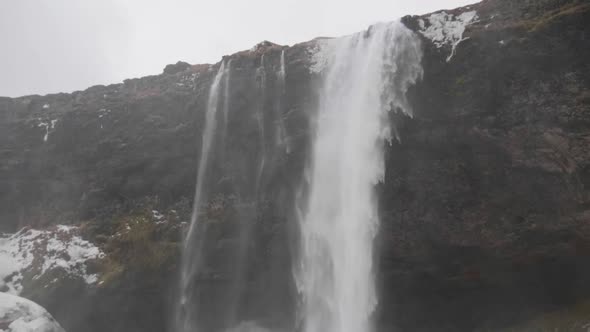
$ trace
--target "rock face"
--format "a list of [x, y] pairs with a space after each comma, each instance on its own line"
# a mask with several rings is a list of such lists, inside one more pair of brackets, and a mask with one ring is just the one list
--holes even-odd
[[[416, 110], [414, 118], [398, 122], [402, 144], [394, 144], [389, 151], [387, 178], [382, 188], [383, 226], [382, 235], [384, 293], [392, 302], [383, 316], [408, 330], [416, 327], [453, 331], [492, 327], [572, 304], [587, 296], [588, 264], [589, 185], [588, 181], [590, 105], [588, 98], [590, 45], [587, 40], [590, 7], [587, 3], [571, 1], [486, 1], [453, 13], [476, 10], [478, 17], [467, 29], [451, 60], [446, 62], [448, 51], [425, 42], [424, 81], [413, 93]], [[415, 18], [407, 18], [408, 26], [420, 26]]]
[[[468, 7], [417, 17], [405, 17], [402, 21], [422, 38], [424, 78], [408, 95], [415, 114], [410, 118], [390, 112], [399, 139], [386, 149], [386, 179], [379, 185], [381, 226], [377, 243], [380, 305], [375, 317], [379, 331], [467, 331], [496, 329], [517, 324], [551, 312], [577, 307], [590, 297], [590, 226], [590, 41], [590, 5], [584, 1], [566, 0], [517, 1], [489, 0]], [[13, 233], [24, 227], [45, 228], [60, 224], [79, 224], [81, 237], [99, 247], [104, 256], [87, 270], [98, 277], [95, 284], [62, 282], [48, 288], [32, 285], [21, 293], [46, 307], [68, 331], [165, 331], [176, 284], [181, 237], [190, 214], [209, 87], [219, 65], [188, 65], [181, 62], [166, 67], [163, 74], [67, 94], [0, 99], [0, 230]], [[197, 280], [205, 301], [203, 317], [232, 314], [233, 326], [217, 326], [214, 320], [204, 322], [212, 329], [244, 327], [256, 320], [261, 330], [293, 327], [296, 298], [291, 272], [296, 230], [294, 201], [308, 160], [310, 134], [309, 114], [315, 111], [322, 66], [321, 47], [330, 40], [319, 39], [289, 47], [264, 42], [249, 50], [225, 57], [232, 67], [228, 93], [228, 120], [218, 138], [207, 183], [208, 200], [202, 210], [207, 224], [207, 267]], [[278, 74], [283, 50], [287, 74], [282, 89]], [[238, 257], [248, 265], [236, 268]], [[239, 237], [247, 230], [248, 242]], [[236, 303], [228, 312], [227, 303]]]

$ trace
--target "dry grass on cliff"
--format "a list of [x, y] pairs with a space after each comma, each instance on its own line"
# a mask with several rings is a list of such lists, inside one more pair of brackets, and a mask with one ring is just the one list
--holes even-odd
[[545, 313], [522, 324], [512, 327], [501, 329], [490, 330], [492, 329], [481, 330], [478, 332], [586, 332], [590, 330], [590, 301], [585, 301], [563, 310]]
[[524, 21], [523, 24], [526, 29], [530, 32], [534, 32], [538, 31], [551, 24], [558, 20], [562, 19], [571, 15], [578, 15], [590, 11], [590, 3], [571, 3], [564, 6], [554, 10], [548, 12], [541, 16], [531, 20]]

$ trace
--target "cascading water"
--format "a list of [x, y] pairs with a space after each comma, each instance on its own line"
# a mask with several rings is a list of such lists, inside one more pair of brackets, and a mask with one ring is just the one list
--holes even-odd
[[[320, 98], [318, 118], [314, 125], [315, 137], [312, 148], [308, 196], [303, 204], [307, 209], [301, 219], [301, 241], [300, 265], [297, 269], [296, 280], [303, 297], [301, 312], [303, 332], [367, 332], [371, 330], [370, 317], [376, 304], [372, 267], [372, 242], [377, 228], [377, 211], [373, 188], [383, 175], [383, 144], [391, 135], [386, 111], [393, 109], [410, 113], [405, 96], [407, 89], [421, 74], [421, 54], [419, 40], [400, 23], [376, 25], [364, 33], [332, 40]], [[249, 328], [254, 325], [243, 323], [250, 313], [241, 308], [246, 291], [252, 227], [260, 211], [250, 209], [257, 206], [247, 204], [236, 210], [239, 220], [238, 231], [228, 244], [228, 259], [235, 262], [228, 272], [227, 287], [207, 292], [195, 282], [214, 255], [204, 252], [208, 229], [207, 222], [200, 220], [200, 206], [207, 202], [206, 180], [210, 175], [211, 152], [222, 143], [219, 139], [225, 135], [229, 109], [231, 60], [222, 62], [209, 91], [195, 193], [194, 208], [181, 263], [180, 298], [176, 309], [175, 332], [199, 331], [204, 326], [212, 331]], [[257, 168], [251, 169], [256, 182], [250, 182], [249, 189], [241, 190], [245, 197], [260, 201], [266, 178], [274, 173], [276, 148], [289, 148], [282, 116], [285, 91], [285, 54], [283, 50], [276, 76], [276, 85], [270, 82], [276, 114], [266, 119], [278, 121], [275, 128], [266, 136], [264, 118], [267, 95], [267, 74], [263, 55], [256, 71], [257, 97], [256, 116], [260, 141], [260, 152]], [[214, 295], [218, 307], [213, 312], [223, 313], [214, 317], [198, 316], [207, 301], [207, 294]], [[216, 162], [226, 160], [222, 153], [214, 158]], [[274, 143], [266, 140], [276, 138]]]
[[277, 87], [276, 110], [277, 131], [276, 140], [276, 145], [284, 147], [286, 153], [290, 153], [290, 145], [288, 140], [284, 121], [282, 112], [283, 110], [283, 100], [285, 93], [286, 82], [285, 80], [286, 76], [285, 59], [285, 50], [282, 50], [280, 57], [280, 65], [279, 70], [277, 73]]
[[372, 330], [371, 317], [377, 303], [373, 274], [373, 241], [378, 225], [378, 217], [374, 187], [384, 174], [383, 143], [392, 138], [387, 112], [393, 108], [411, 115], [405, 96], [407, 89], [422, 75], [420, 40], [399, 22], [375, 25], [365, 32], [329, 41], [330, 54], [321, 92], [310, 165], [309, 192], [304, 205], [306, 209], [301, 219], [300, 265], [296, 267], [296, 278], [302, 297], [301, 315], [303, 332], [367, 332]]
[[205, 177], [208, 169], [210, 158], [210, 153], [215, 136], [215, 131], [217, 127], [217, 111], [219, 107], [219, 99], [222, 87], [222, 77], [226, 78], [224, 86], [228, 89], [229, 70], [226, 70], [225, 61], [222, 62], [210, 88], [205, 119], [205, 125], [202, 137], [202, 144], [200, 157], [198, 167], [193, 209], [190, 225], [186, 237], [182, 256], [180, 280], [180, 296], [176, 311], [175, 330], [179, 332], [192, 332], [196, 331], [198, 326], [196, 321], [197, 305], [194, 296], [194, 281], [195, 277], [199, 271], [203, 255], [202, 248], [205, 233], [204, 224], [199, 220], [200, 206], [204, 200], [203, 195], [203, 186]]

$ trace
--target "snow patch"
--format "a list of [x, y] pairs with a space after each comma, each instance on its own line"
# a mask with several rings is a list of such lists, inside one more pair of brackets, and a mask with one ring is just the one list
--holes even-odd
[[41, 121], [41, 117], [37, 119], [41, 122], [36, 126], [45, 128], [45, 134], [42, 141], [47, 142], [48, 138], [50, 133], [54, 131], [56, 124], [58, 121], [58, 119], [54, 119], [49, 121], [50, 122], [45, 121]]
[[451, 45], [451, 53], [447, 58], [447, 63], [451, 60], [456, 51], [456, 47], [463, 41], [467, 39], [463, 37], [466, 27], [477, 21], [478, 16], [476, 11], [465, 12], [457, 16], [442, 11], [442, 12], [432, 14], [426, 19], [428, 22], [428, 26], [423, 20], [419, 20], [420, 33], [430, 40], [439, 48], [447, 45]]
[[48, 139], [49, 133], [49, 123], [45, 122], [40, 122], [38, 125], [38, 127], [42, 127], [45, 128], [46, 132], [43, 138], [43, 140], [45, 143]]
[[87, 273], [86, 261], [103, 258], [104, 254], [99, 248], [77, 235], [79, 229], [74, 226], [58, 225], [55, 229], [42, 231], [33, 229], [24, 229], [14, 234], [0, 234], [0, 290], [13, 294], [20, 294], [23, 288], [22, 283], [24, 276], [32, 276], [32, 280], [38, 280], [50, 271], [61, 270], [69, 276], [83, 279], [88, 285], [97, 282], [97, 275]]
[[4, 293], [0, 293], [0, 332], [66, 332], [59, 324], [44, 308], [29, 300], [16, 296]]
[[102, 108], [98, 110], [99, 116], [97, 117], [102, 118], [107, 115], [111, 112], [111, 110]]
[[0, 322], [7, 324], [7, 329], [1, 329], [0, 331], [13, 332], [62, 332], [64, 330], [46, 310], [37, 304], [29, 300], [9, 294], [0, 293]]
[[[102, 108], [103, 109], [99, 109], [98, 112], [99, 113], [98, 118], [101, 119], [107, 115], [111, 113], [111, 111], [110, 109], [106, 109]], [[99, 121], [100, 129], [104, 129], [103, 123]]]
[[191, 89], [193, 89], [194, 91], [195, 87], [196, 83], [195, 83], [199, 76], [199, 73], [192, 73], [188, 74], [185, 74], [180, 77], [180, 81], [176, 83], [176, 86]]
[[152, 210], [152, 215], [155, 220], [156, 220], [156, 224], [161, 224], [167, 222], [165, 219], [165, 216], [158, 211], [156, 210]]

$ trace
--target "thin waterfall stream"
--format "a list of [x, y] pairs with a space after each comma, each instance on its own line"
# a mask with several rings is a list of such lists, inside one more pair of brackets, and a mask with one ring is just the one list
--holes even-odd
[[266, 151], [267, 153], [265, 138], [266, 137], [265, 130], [264, 108], [265, 104], [266, 96], [267, 79], [266, 74], [264, 54], [261, 54], [260, 65], [256, 71], [256, 78], [258, 86], [258, 95], [259, 93], [258, 101], [259, 105], [257, 109], [256, 117], [258, 124], [260, 149], [260, 159], [258, 173], [256, 176], [256, 192], [258, 192], [260, 188], [266, 162]]
[[285, 53], [285, 49], [281, 50], [279, 70], [277, 73], [277, 85], [276, 110], [277, 131], [276, 138], [276, 145], [283, 147], [286, 153], [290, 153], [291, 148], [289, 142], [285, 125], [285, 121], [283, 117], [283, 101], [285, 93], [286, 85], [286, 76]]
[[217, 113], [219, 106], [219, 98], [221, 94], [222, 80], [225, 76], [226, 80], [225, 88], [228, 89], [228, 83], [229, 71], [226, 70], [225, 61], [222, 62], [210, 88], [205, 118], [205, 125], [203, 131], [201, 150], [198, 167], [192, 216], [188, 231], [186, 235], [181, 264], [180, 281], [180, 294], [176, 310], [175, 327], [176, 331], [183, 332], [195, 331], [197, 328], [197, 304], [194, 298], [195, 292], [194, 278], [199, 271], [202, 259], [205, 230], [204, 231], [205, 224], [199, 221], [200, 207], [204, 200], [203, 196], [204, 192], [204, 180], [207, 174], [210, 158], [210, 154], [215, 136], [215, 131], [217, 127]]

